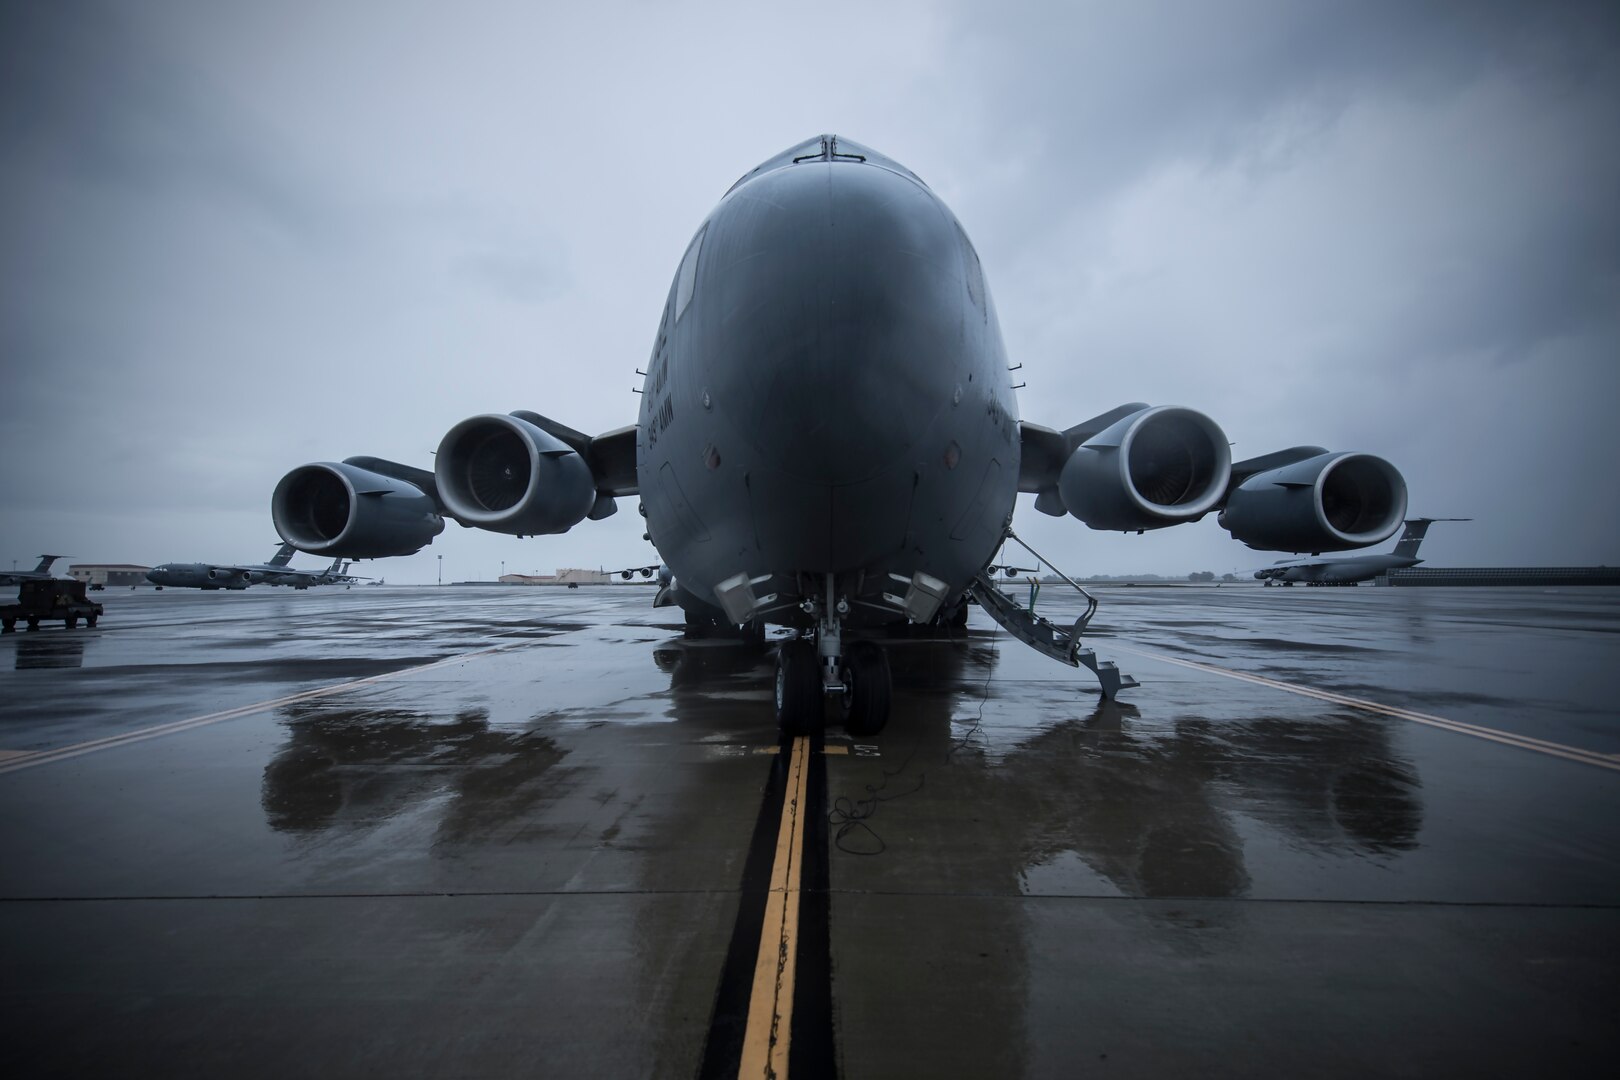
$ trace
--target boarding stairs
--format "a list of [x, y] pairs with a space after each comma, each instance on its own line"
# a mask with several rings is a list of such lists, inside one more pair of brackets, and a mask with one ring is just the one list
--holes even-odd
[[1093, 650], [1082, 645], [1081, 634], [1097, 611], [1098, 602], [1089, 592], [1074, 582], [1008, 530], [1006, 536], [1017, 543], [1084, 597], [1087, 602], [1086, 610], [1067, 628], [1034, 613], [1032, 603], [1029, 610], [999, 588], [989, 574], [981, 572], [968, 587], [974, 598], [990, 617], [1016, 638], [1050, 658], [1073, 667], [1085, 666], [1097, 676], [1104, 699], [1114, 700], [1119, 690], [1138, 687], [1138, 680], [1119, 672], [1113, 661], [1099, 661]]

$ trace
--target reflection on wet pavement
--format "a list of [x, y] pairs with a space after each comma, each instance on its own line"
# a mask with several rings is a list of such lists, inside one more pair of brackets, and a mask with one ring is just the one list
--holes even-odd
[[318, 703], [289, 707], [279, 720], [287, 731], [286, 743], [264, 769], [262, 800], [267, 822], [278, 831], [304, 834], [337, 830], [355, 833], [381, 828], [394, 818], [430, 802], [441, 803], [434, 850], [503, 832], [549, 795], [544, 775], [565, 756], [552, 740], [534, 733], [491, 729], [486, 711], [467, 710], [446, 721], [404, 711], [335, 709]]
[[27, 633], [20, 637], [15, 646], [14, 670], [58, 668], [77, 668], [82, 666], [87, 645], [94, 637], [89, 630], [65, 630], [59, 633], [39, 631]]
[[[1099, 702], [1092, 680], [1028, 652], [976, 615], [965, 639], [894, 641], [895, 710], [884, 734], [856, 742], [831, 729], [827, 754], [830, 974], [842, 1076], [1161, 1074], [1216, 1059], [1237, 1072], [1389, 1073], [1408, 1060], [1428, 1070], [1603, 1043], [1612, 1030], [1620, 896], [1620, 783], [1601, 769], [1143, 657], [1169, 654], [1615, 754], [1619, 604], [1587, 595], [1397, 595], [1397, 590], [1113, 590], [1090, 644], [1144, 682], [1118, 703]], [[775, 746], [771, 648], [686, 639], [637, 593], [609, 590], [373, 590], [369, 596], [125, 599], [95, 636], [15, 635], [0, 645], [0, 750], [95, 742], [142, 726], [271, 703], [220, 723], [0, 776], [9, 921], [2, 941], [27, 987], [3, 999], [24, 1031], [23, 1061], [158, 1069], [183, 1042], [194, 1060], [227, 1071], [246, 1039], [285, 1075], [289, 1045], [330, 1071], [345, 1062], [390, 1075], [521, 1070], [691, 1076], [701, 1053]], [[383, 672], [394, 675], [288, 705], [275, 698]], [[1468, 1056], [1481, 1023], [1516, 1043]]]

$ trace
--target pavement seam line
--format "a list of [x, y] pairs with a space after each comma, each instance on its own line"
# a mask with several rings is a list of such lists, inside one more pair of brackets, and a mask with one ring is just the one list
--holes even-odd
[[1328, 691], [1134, 648], [1115, 642], [1113, 647], [1145, 658], [1252, 683], [1258, 685], [1473, 737], [1620, 772], [1620, 761], [1614, 755], [1567, 745], [1386, 705]]
[[756, 964], [738, 1076], [740, 1080], [757, 1077], [783, 1079], [787, 1078], [796, 964], [803, 830], [799, 815], [807, 793], [809, 737], [796, 736], [784, 791], [784, 804]]
[[189, 718], [54, 749], [21, 752], [21, 756], [0, 760], [0, 775], [36, 766], [69, 759], [102, 750], [140, 742], [267, 711], [286, 705], [331, 695], [339, 692], [437, 668], [458, 662], [513, 649], [515, 645], [505, 644], [428, 663], [323, 687], [197, 717]]

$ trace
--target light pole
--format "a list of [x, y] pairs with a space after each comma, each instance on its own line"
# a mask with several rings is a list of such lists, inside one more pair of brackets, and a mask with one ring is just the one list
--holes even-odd
[[442, 587], [442, 554], [436, 556], [438, 569], [438, 585]]
[[504, 580], [505, 572], [504, 566], [505, 566], [504, 559], [501, 562], [501, 572], [500, 577]]

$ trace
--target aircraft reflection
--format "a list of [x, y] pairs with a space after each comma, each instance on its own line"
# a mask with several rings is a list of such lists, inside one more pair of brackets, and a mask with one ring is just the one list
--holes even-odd
[[89, 635], [82, 631], [58, 631], [54, 632], [35, 632], [17, 636], [14, 665], [15, 670], [82, 667], [84, 654]]
[[492, 728], [484, 709], [467, 710], [450, 719], [402, 710], [336, 710], [312, 703], [288, 707], [282, 715], [287, 741], [265, 769], [260, 800], [269, 826], [279, 831], [298, 834], [371, 831], [433, 800], [446, 800], [433, 843], [482, 842], [520, 818], [549, 793], [545, 774], [565, 756], [552, 740], [529, 732]]
[[[986, 833], [983, 849], [1009, 853], [1000, 866], [982, 860], [957, 872], [981, 875], [963, 888], [996, 887], [981, 876], [1022, 883], [1030, 870], [1070, 853], [1127, 895], [1147, 897], [1237, 897], [1251, 888], [1243, 841], [1257, 822], [1303, 847], [1328, 855], [1390, 856], [1416, 847], [1422, 823], [1421, 784], [1414, 767], [1392, 748], [1388, 723], [1350, 712], [1300, 717], [1272, 714], [1223, 718], [1187, 715], [1166, 726], [1143, 717], [1136, 705], [1076, 695], [1082, 711], [1052, 722], [1006, 746], [1004, 728], [981, 724], [978, 703], [992, 701], [1003, 715], [1025, 695], [1030, 716], [1051, 708], [1047, 685], [995, 681], [998, 654], [989, 635], [972, 634], [965, 640], [897, 641], [889, 649], [894, 681], [894, 710], [883, 738], [883, 786], [873, 793], [828, 792], [850, 800], [836, 826], [858, 822], [835, 839], [860, 854], [894, 846], [897, 812], [879, 807], [922, 781], [939, 789], [941, 766], [974, 764], [949, 774], [950, 789], [957, 804], [982, 812], [973, 827]], [[688, 722], [712, 722], [718, 699], [742, 687], [769, 692], [770, 656], [744, 647], [695, 649], [675, 641], [654, 651], [655, 662], [671, 676], [671, 715]], [[910, 834], [921, 842], [927, 829]]]

